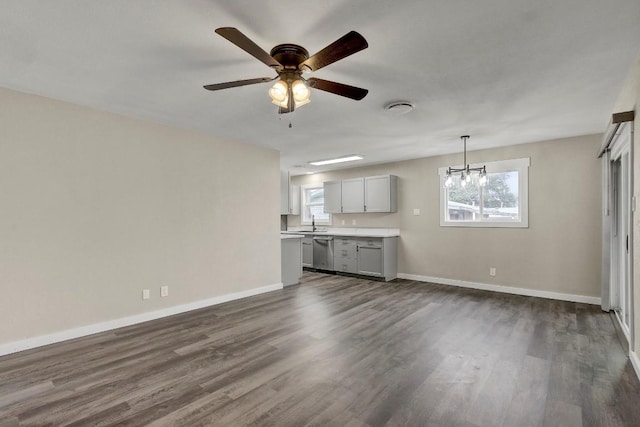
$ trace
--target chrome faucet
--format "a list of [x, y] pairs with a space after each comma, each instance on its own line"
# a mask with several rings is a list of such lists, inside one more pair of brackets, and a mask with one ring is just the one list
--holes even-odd
[[316, 231], [315, 220], [315, 215], [312, 215], [312, 232], [315, 232]]

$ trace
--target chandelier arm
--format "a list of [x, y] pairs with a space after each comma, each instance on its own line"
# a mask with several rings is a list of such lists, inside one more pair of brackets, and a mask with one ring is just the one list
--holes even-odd
[[471, 172], [478, 172], [481, 176], [484, 175], [486, 181], [486, 166], [484, 165], [480, 167], [472, 167], [467, 163], [466, 152], [467, 139], [469, 138], [469, 135], [464, 135], [460, 137], [463, 141], [463, 159], [464, 163], [462, 168], [456, 168], [449, 166], [447, 170], [447, 176], [451, 176], [452, 173], [461, 173], [461, 178], [465, 178], [465, 173], [468, 178], [471, 174]]

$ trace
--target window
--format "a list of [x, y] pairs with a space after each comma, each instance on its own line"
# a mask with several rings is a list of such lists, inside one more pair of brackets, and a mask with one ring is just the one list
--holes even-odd
[[301, 196], [302, 200], [301, 213], [301, 224], [312, 224], [312, 218], [315, 219], [315, 225], [331, 225], [331, 213], [324, 213], [324, 192], [323, 183], [311, 184], [301, 186]]
[[[444, 183], [447, 168], [439, 168], [441, 201], [440, 220], [440, 226], [498, 227], [528, 227], [528, 168], [530, 164], [529, 158], [484, 163], [487, 171], [487, 182], [483, 188], [477, 183], [477, 175], [473, 174], [474, 178], [466, 187], [461, 187], [459, 179], [454, 179], [454, 184], [449, 188], [445, 188]], [[470, 165], [476, 167], [482, 165]]]

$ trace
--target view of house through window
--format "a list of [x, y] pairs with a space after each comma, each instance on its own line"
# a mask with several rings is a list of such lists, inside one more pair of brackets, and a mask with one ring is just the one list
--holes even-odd
[[460, 179], [456, 175], [450, 188], [441, 188], [443, 206], [441, 225], [458, 225], [481, 226], [485, 224], [489, 226], [528, 226], [527, 204], [528, 192], [528, 159], [519, 159], [508, 161], [487, 163], [487, 181], [484, 187], [479, 185], [477, 174], [473, 175], [472, 181], [465, 186], [461, 186]]
[[515, 221], [519, 220], [518, 185], [518, 171], [507, 171], [509, 172], [487, 173], [487, 182], [484, 187], [480, 187], [475, 179], [463, 188], [459, 180], [455, 180], [453, 186], [448, 189], [448, 200], [447, 213], [449, 221], [467, 221], [488, 220]]
[[316, 225], [320, 224], [327, 225], [331, 225], [331, 213], [324, 213], [324, 189], [321, 182], [320, 184], [312, 184], [301, 186], [301, 224], [311, 224], [313, 217]]

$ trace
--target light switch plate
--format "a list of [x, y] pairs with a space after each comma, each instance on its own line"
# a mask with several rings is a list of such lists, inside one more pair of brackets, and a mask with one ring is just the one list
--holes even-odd
[[421, 214], [421, 213], [420, 209], [416, 209], [418, 208], [414, 209], [413, 210], [413, 215], [417, 216]]
[[142, 294], [142, 299], [145, 300], [150, 299], [150, 290], [148, 289], [143, 289]]
[[160, 288], [161, 293], [161, 297], [165, 297], [168, 296], [169, 292], [169, 290], [168, 286], [161, 286], [161, 290]]

